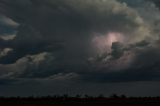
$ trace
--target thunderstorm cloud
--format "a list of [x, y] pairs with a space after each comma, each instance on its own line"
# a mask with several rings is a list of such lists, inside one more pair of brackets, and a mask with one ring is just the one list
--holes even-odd
[[[160, 12], [159, 7], [160, 5], [158, 0], [81, 0], [0, 0], [0, 84], [3, 85], [1, 89], [5, 89], [10, 85], [14, 85], [13, 90], [19, 87], [22, 89], [35, 85], [35, 89], [40, 88], [39, 82], [44, 87], [48, 87], [55, 88], [55, 91], [62, 92], [55, 86], [65, 87], [68, 91], [74, 87], [75, 92], [82, 93], [81, 91], [87, 92], [91, 94], [97, 94], [87, 90], [91, 87], [86, 85], [96, 86], [107, 88], [109, 82], [112, 88], [122, 89], [121, 85], [115, 85], [112, 83], [125, 83], [127, 88], [131, 82], [134, 86], [136, 81], [141, 82], [147, 86], [146, 82], [153, 84], [148, 81], [160, 81], [160, 49]], [[114, 90], [118, 92], [131, 94], [130, 91], [122, 90]], [[76, 89], [80, 86], [87, 89]], [[114, 92], [110, 88], [107, 92]], [[25, 87], [20, 87], [21, 85], [25, 85]], [[49, 94], [47, 92], [41, 95]], [[137, 85], [137, 89], [141, 86]], [[147, 88], [151, 90], [155, 88]], [[16, 95], [24, 95], [18, 93]], [[76, 82], [80, 83], [77, 86]], [[48, 85], [53, 84], [52, 87]], [[154, 82], [153, 85], [157, 85]], [[100, 91], [105, 89], [98, 90]]]

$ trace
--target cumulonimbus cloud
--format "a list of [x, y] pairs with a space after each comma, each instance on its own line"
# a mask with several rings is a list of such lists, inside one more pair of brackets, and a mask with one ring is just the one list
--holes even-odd
[[[112, 74], [123, 76], [120, 72], [127, 72], [134, 69], [139, 70], [144, 70], [146, 66], [142, 65], [138, 69], [135, 63], [144, 64], [139, 62], [139, 56], [143, 55], [145, 51], [153, 50], [158, 52], [159, 30], [157, 30], [159, 24], [154, 22], [159, 22], [158, 18], [154, 18], [152, 22], [150, 14], [154, 11], [155, 17], [159, 17], [159, 11], [155, 5], [151, 1], [139, 0], [143, 3], [136, 6], [128, 0], [15, 0], [17, 1], [9, 0], [0, 0], [0, 13], [12, 20], [6, 22], [9, 22], [11, 26], [17, 25], [15, 30], [16, 32], [15, 38], [8, 41], [2, 38], [2, 48], [11, 48], [12, 51], [0, 58], [1, 67], [5, 70], [8, 70], [7, 73], [2, 71], [0, 75], [4, 77], [10, 77], [15, 78], [14, 75], [18, 78], [45, 78], [60, 74], [57, 73], [74, 73], [79, 74], [82, 78], [86, 76], [93, 76], [111, 73]], [[27, 57], [33, 58], [38, 56], [46, 52], [48, 57], [41, 61], [39, 65], [35, 67], [36, 64], [31, 64]], [[109, 35], [117, 37], [110, 44], [105, 42], [109, 42]], [[106, 45], [109, 51], [103, 50], [103, 53], [98, 51], [105, 48]], [[117, 33], [124, 37], [122, 41], [117, 36]], [[101, 47], [97, 50], [97, 42], [100, 42]], [[16, 71], [11, 70], [11, 66], [16, 67]], [[148, 8], [149, 5], [149, 9], [148, 13], [144, 10]], [[19, 62], [24, 63], [20, 67]], [[143, 63], [145, 63], [151, 60], [149, 59]], [[92, 41], [96, 38], [96, 42]], [[152, 54], [151, 52], [147, 52], [148, 54]], [[147, 64], [148, 66], [153, 64]], [[155, 56], [160, 57], [156, 54]], [[37, 58], [36, 62], [39, 61]], [[143, 58], [148, 58], [144, 56]]]

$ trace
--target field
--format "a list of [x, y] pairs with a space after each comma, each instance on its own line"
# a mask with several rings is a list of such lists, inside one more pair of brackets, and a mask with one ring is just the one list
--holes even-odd
[[118, 96], [106, 97], [101, 96], [97, 97], [86, 96], [84, 97], [76, 96], [78, 97], [69, 97], [66, 95], [62, 96], [56, 96], [50, 97], [52, 96], [44, 97], [26, 97], [28, 98], [14, 97], [7, 98], [1, 97], [0, 100], [0, 106], [160, 106], [160, 97], [127, 97], [123, 96], [119, 97]]

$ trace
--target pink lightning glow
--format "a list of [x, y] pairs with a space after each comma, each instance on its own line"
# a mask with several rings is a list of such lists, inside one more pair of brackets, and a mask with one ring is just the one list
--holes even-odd
[[108, 33], [105, 35], [94, 36], [93, 41], [93, 42], [95, 46], [98, 50], [100, 53], [107, 52], [105, 51], [110, 52], [111, 52], [111, 49], [112, 43], [116, 42], [120, 42], [123, 43], [124, 42], [124, 38], [123, 34], [116, 32], [112, 32]]
[[[110, 32], [104, 35], [101, 35], [96, 33], [92, 40], [92, 43], [95, 51], [94, 51], [96, 55], [95, 54], [95, 58], [90, 58], [90, 61], [93, 61], [93, 64], [95, 60], [97, 64], [97, 56], [99, 59], [99, 55], [101, 60], [98, 60], [98, 68], [109, 69], [109, 71], [117, 71], [128, 68], [133, 61], [134, 61], [134, 56], [136, 55], [130, 51], [124, 51], [124, 53], [121, 57], [116, 59], [112, 59], [112, 44], [115, 42], [119, 42], [123, 44], [127, 44], [129, 42], [125, 42], [128, 41], [124, 34], [122, 33], [114, 32]], [[105, 56], [107, 57], [104, 57], [103, 58], [103, 54], [107, 54], [108, 55], [104, 55]], [[108, 70], [104, 70], [104, 71], [108, 72]], [[98, 57], [97, 55], [98, 53]]]

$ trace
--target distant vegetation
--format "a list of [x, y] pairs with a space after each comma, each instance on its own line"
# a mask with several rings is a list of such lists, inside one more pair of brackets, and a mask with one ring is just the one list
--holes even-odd
[[34, 96], [28, 97], [0, 97], [0, 106], [85, 106], [99, 106], [120, 106], [118, 105], [127, 106], [160, 106], [160, 97], [127, 97], [124, 95], [118, 96], [115, 94], [109, 97], [106, 97], [102, 95], [100, 95], [96, 97], [91, 96], [87, 95], [82, 95], [84, 96], [78, 95], [77, 95], [73, 97], [67, 95], [59, 96], [54, 96], [36, 97], [32, 97]]

